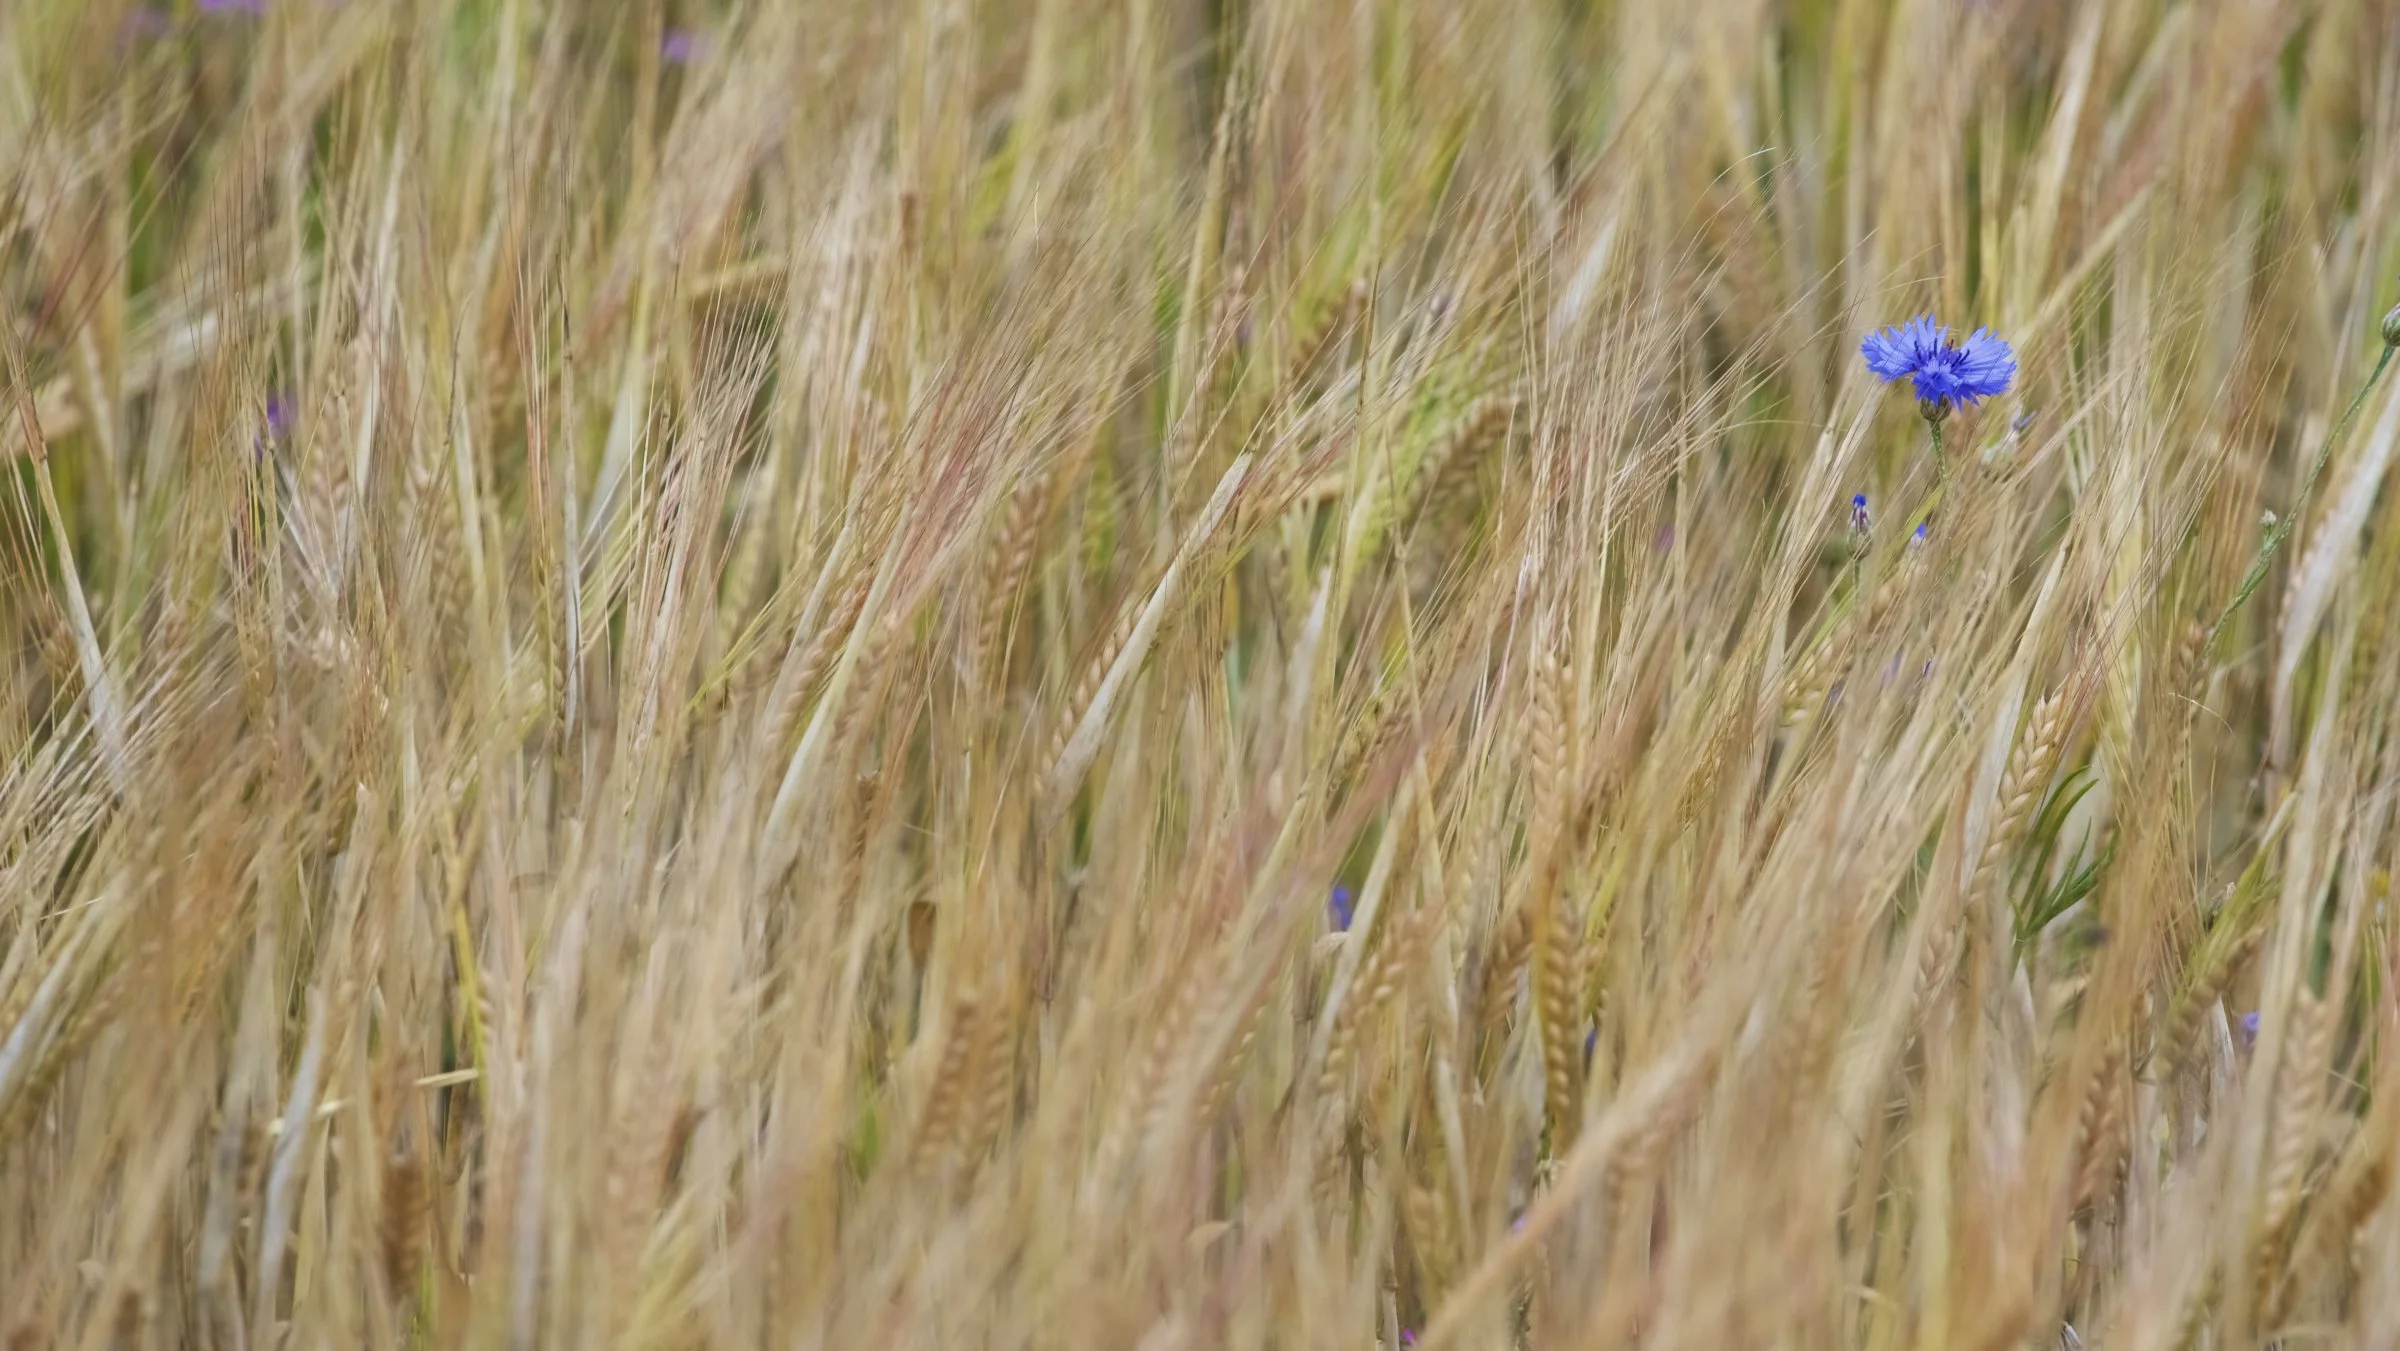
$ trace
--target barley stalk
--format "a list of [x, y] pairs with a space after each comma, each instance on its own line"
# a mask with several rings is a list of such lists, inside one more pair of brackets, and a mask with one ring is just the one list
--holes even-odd
[[2293, 1222], [2303, 1199], [2303, 1183], [2316, 1154], [2332, 1044], [2337, 1022], [2332, 1002], [2301, 990], [2294, 995], [2276, 1082], [2274, 1121], [2262, 1183], [2257, 1225], [2257, 1297], [2265, 1324], [2272, 1326], [2281, 1320], [2285, 1287], [2283, 1281]]
[[1986, 839], [1957, 907], [1948, 913], [1926, 947], [1916, 974], [1914, 1005], [1921, 1014], [1953, 972], [1963, 949], [1968, 910], [1980, 893], [2001, 878], [2049, 784], [2064, 738], [2066, 719], [2063, 690], [2038, 701], [2026, 718], [2005, 767]]
[[917, 1119], [911, 1150], [910, 1168], [923, 1169], [941, 1162], [953, 1147], [970, 1114], [979, 1104], [974, 1102], [977, 1052], [987, 1034], [977, 1025], [983, 1009], [977, 996], [971, 992], [954, 998], [949, 1009], [939, 1059], [935, 1063]]
[[[48, 1345], [1037, 1347], [2026, 1346], [2400, 1344], [2388, 875], [2400, 772], [2393, 221], [2400, 162], [2388, 6], [1741, 0], [536, 5], [10, 0], [0, 19], [0, 408], [15, 469], [0, 511], [0, 1333]], [[2084, 834], [2107, 844], [2102, 887], [2030, 942], [2028, 884], [2048, 903]], [[2042, 808], [2089, 784], [2057, 840]]]

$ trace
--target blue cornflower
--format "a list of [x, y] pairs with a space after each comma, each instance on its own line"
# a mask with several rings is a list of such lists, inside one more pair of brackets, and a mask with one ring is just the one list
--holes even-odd
[[2240, 1020], [2240, 1027], [2247, 1038], [2255, 1039], [2258, 1033], [2260, 1024], [2260, 1013], [2254, 1010], [2245, 1014]]
[[1870, 529], [1870, 517], [1867, 497], [1864, 493], [1854, 494], [1852, 502], [1851, 527], [1853, 531], [1863, 534]]
[[1345, 931], [1351, 926], [1354, 910], [1354, 898], [1348, 887], [1337, 883], [1332, 889], [1328, 904], [1330, 922], [1336, 930]]
[[1935, 323], [1932, 315], [1922, 315], [1903, 325], [1870, 334], [1862, 341], [1861, 352], [1870, 371], [1888, 383], [1906, 377], [1931, 418], [1955, 403], [1972, 403], [2007, 392], [2017, 370], [2010, 346], [1987, 328], [1977, 328], [1960, 346], [1949, 345], [1950, 328]]

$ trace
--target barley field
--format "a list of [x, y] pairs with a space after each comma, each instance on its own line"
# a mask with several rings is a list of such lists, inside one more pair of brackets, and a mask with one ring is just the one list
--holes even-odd
[[2389, 901], [2400, 819], [2400, 375], [2400, 0], [177, 0], [4, 0], [0, 25], [0, 1346], [36, 1348], [1902, 1348], [2386, 1348], [2400, 1345], [2400, 965]]

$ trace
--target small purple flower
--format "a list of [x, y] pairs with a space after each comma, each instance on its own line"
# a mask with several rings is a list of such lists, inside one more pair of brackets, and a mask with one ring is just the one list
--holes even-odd
[[1853, 531], [1860, 534], [1866, 534], [1870, 527], [1870, 517], [1867, 495], [1860, 492], [1852, 498], [1850, 524]]
[[1330, 921], [1336, 930], [1345, 931], [1351, 926], [1354, 910], [1354, 900], [1352, 892], [1345, 886], [1337, 883], [1332, 889], [1328, 904]]
[[2253, 1010], [2243, 1015], [2238, 1022], [2246, 1039], [2253, 1040], [2257, 1037], [2260, 1025], [2260, 1011]]
[[660, 56], [667, 64], [680, 66], [692, 64], [706, 55], [708, 45], [705, 37], [689, 29], [673, 28], [665, 32], [661, 40]]
[[280, 440], [288, 433], [291, 420], [291, 408], [280, 395], [270, 395], [266, 402], [264, 414], [270, 438]]
[[1986, 328], [1977, 328], [1960, 346], [1949, 345], [1950, 328], [1936, 324], [1931, 315], [1923, 315], [1905, 324], [1870, 334], [1861, 344], [1861, 353], [1870, 371], [1888, 384], [1907, 377], [1918, 399], [1941, 409], [1953, 403], [1972, 403], [2004, 393], [2013, 381], [2017, 365], [2010, 346]]
[[1401, 1344], [1405, 1346], [1416, 1346], [1417, 1337], [1413, 1329], [1403, 1329], [1401, 1335]]
[[1928, 537], [1928, 523], [1920, 522], [1913, 531], [1908, 545], [1913, 548], [1922, 546]]

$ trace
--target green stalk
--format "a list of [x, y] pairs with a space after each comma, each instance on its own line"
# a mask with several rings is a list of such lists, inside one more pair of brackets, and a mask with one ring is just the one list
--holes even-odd
[[1948, 478], [1947, 463], [1943, 445], [1943, 423], [1951, 411], [1949, 401], [1919, 398], [1919, 410], [1929, 429], [1932, 455], [1935, 462], [1937, 480], [1935, 493], [1922, 510], [1920, 519], [1929, 522], [1934, 512], [1945, 498]]
[[2243, 605], [2263, 583], [2275, 553], [2295, 525], [2334, 448], [2389, 364], [2396, 348], [2388, 341], [2372, 372], [2321, 445], [2290, 508], [2266, 534], [2238, 591], [2209, 630], [2202, 651], [2212, 650], [2219, 635]]

